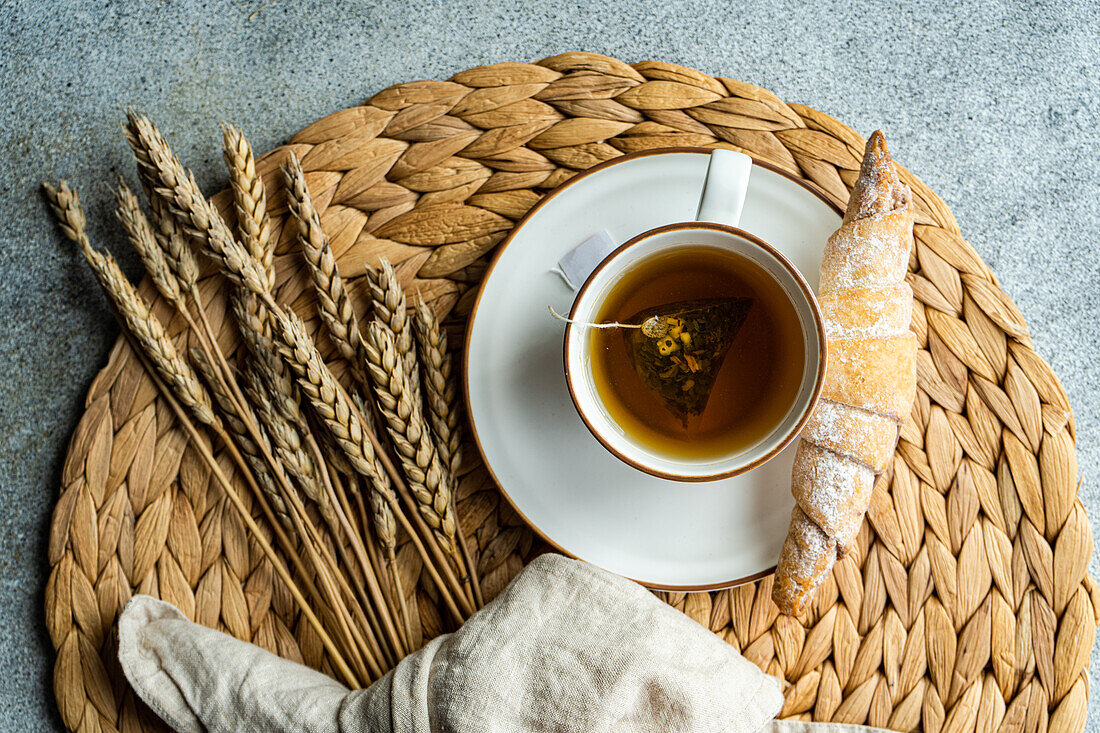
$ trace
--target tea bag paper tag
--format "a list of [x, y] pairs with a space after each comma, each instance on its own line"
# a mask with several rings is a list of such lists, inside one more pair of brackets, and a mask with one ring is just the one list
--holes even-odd
[[559, 261], [554, 271], [561, 275], [566, 284], [574, 291], [585, 282], [597, 265], [616, 249], [617, 245], [611, 237], [607, 230], [601, 230], [564, 255]]

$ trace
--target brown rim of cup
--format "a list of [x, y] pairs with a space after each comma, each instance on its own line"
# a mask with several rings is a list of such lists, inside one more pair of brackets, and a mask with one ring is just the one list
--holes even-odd
[[[518, 220], [512, 230], [496, 250], [482, 279], [483, 284], [491, 277], [497, 263], [517, 234], [540, 209], [574, 184], [609, 167], [640, 158], [671, 154], [685, 154], [710, 155], [714, 150], [705, 147], [678, 146], [638, 151], [626, 154], [598, 164], [578, 173], [544, 196]], [[556, 542], [537, 526], [513, 500], [487, 459], [472, 412], [468, 407], [470, 403], [469, 365], [470, 353], [468, 348], [464, 348], [462, 358], [462, 386], [471, 436], [485, 468], [506, 501], [536, 535], [558, 552], [573, 559], [582, 559]], [[774, 573], [775, 566], [758, 572], [726, 581], [705, 584], [679, 585], [665, 584], [631, 578], [636, 582], [651, 589], [675, 592], [700, 592], [715, 591], [755, 582]], [[795, 176], [777, 165], [750, 155], [753, 159], [753, 165], [777, 174], [811, 193], [832, 209], [840, 218], [845, 211], [821, 188], [812, 182]], [[466, 323], [464, 343], [469, 344], [471, 332], [482, 301], [483, 290], [480, 286]]]
[[563, 347], [564, 368], [568, 390], [575, 409], [588, 430], [606, 450], [631, 467], [658, 478], [685, 483], [696, 483], [717, 481], [746, 473], [766, 463], [787, 447], [803, 429], [820, 397], [825, 377], [826, 353], [826, 341], [823, 321], [815, 295], [798, 269], [776, 248], [755, 235], [729, 225], [707, 222], [682, 222], [660, 226], [637, 235], [621, 245], [603, 259], [590, 274], [577, 292], [569, 314], [570, 321], [575, 318], [577, 309], [595, 278], [620, 255], [632, 247], [655, 236], [669, 232], [699, 230], [718, 231], [744, 239], [772, 256], [794, 279], [809, 305], [817, 335], [820, 355], [813, 390], [797, 421], [768, 453], [745, 465], [724, 472], [695, 476], [687, 476], [658, 470], [640, 463], [613, 447], [594, 426], [578, 401], [570, 368], [571, 339], [574, 323], [566, 323]]

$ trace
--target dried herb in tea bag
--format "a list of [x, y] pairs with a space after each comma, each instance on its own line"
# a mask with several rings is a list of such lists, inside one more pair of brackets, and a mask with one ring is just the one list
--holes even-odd
[[718, 373], [732, 344], [745, 321], [753, 300], [739, 297], [678, 302], [646, 309], [628, 319], [628, 323], [641, 324], [641, 328], [624, 328], [623, 333], [633, 366], [643, 381], [686, 426], [688, 417], [701, 414], [705, 408]]

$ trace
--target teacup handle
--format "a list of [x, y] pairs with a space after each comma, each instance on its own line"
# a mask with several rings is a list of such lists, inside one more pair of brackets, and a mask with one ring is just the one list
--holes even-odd
[[[712, 150], [695, 220], [699, 221], [738, 226], [742, 213], [752, 167], [752, 158], [742, 153], [721, 149]], [[572, 291], [578, 289], [600, 262], [608, 256], [618, 245], [606, 230], [601, 230], [564, 255], [555, 269]]]
[[722, 149], [717, 149], [712, 152], [696, 218], [697, 221], [724, 224], [736, 227], [740, 222], [752, 167], [752, 158], [744, 153]]

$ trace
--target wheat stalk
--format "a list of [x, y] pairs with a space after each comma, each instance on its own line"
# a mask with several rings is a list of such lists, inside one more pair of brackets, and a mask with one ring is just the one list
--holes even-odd
[[[127, 126], [131, 133], [130, 139], [140, 159], [147, 158], [158, 185], [156, 190], [170, 202], [173, 212], [193, 236], [200, 240], [207, 254], [220, 263], [222, 272], [230, 281], [254, 294], [275, 315], [286, 318], [271, 296], [266, 271], [245, 247], [236, 240], [224, 221], [202, 194], [192, 176], [185, 170], [155, 126], [145, 117], [130, 111], [128, 115]], [[222, 368], [229, 371], [222, 357]]]
[[[264, 298], [268, 297], [268, 275], [246, 248], [237, 241], [220, 215], [200, 191], [193, 177], [182, 165], [158, 130], [147, 117], [128, 109], [126, 123], [127, 137], [141, 168], [157, 194], [165, 200], [183, 227], [204, 246], [206, 253], [220, 263], [223, 275], [232, 282]], [[207, 318], [197, 286], [190, 289], [206, 338], [206, 346], [211, 352], [234, 399], [242, 406], [246, 400], [236, 383], [233, 372], [217, 344], [217, 338]]]
[[[139, 356], [152, 362], [156, 371], [175, 397], [189, 408], [198, 420], [209, 426], [221, 437], [258, 497], [281, 541], [299, 564], [294, 549], [244, 459], [214, 413], [209, 396], [188, 363], [179, 357], [163, 329], [109, 255], [97, 252], [90, 247], [85, 230], [85, 217], [75, 193], [64, 184], [57, 188], [46, 184], [47, 195], [64, 232], [78, 244], [123, 321], [128, 333], [140, 346]], [[368, 679], [382, 675], [375, 653], [380, 651], [376, 642], [372, 645], [364, 636], [344, 604], [342, 593], [346, 593], [350, 600], [354, 595], [299, 502], [287, 483], [280, 465], [268, 452], [263, 455], [282, 484], [282, 497], [293, 510], [289, 515], [299, 537], [310, 540], [303, 544], [329, 600], [334, 621], [341, 631], [345, 649], [359, 673]], [[239, 413], [235, 413], [258, 440], [262, 439], [253, 421]], [[369, 622], [356, 606], [361, 621], [369, 632]], [[308, 574], [302, 577], [313, 587]], [[243, 397], [236, 402], [243, 405]]]
[[405, 372], [413, 395], [417, 397], [414, 403], [420, 410], [420, 381], [411, 322], [408, 316], [406, 298], [395, 271], [389, 261], [382, 257], [377, 269], [368, 269], [366, 274], [372, 298], [375, 318], [388, 328], [393, 336], [395, 348], [402, 358]]
[[180, 357], [159, 320], [150, 310], [109, 253], [101, 253], [92, 248], [86, 234], [86, 220], [77, 193], [62, 180], [57, 187], [44, 183], [49, 203], [66, 236], [78, 245], [104, 290], [123, 319], [127, 328], [138, 342], [178, 400], [191, 411], [200, 422], [212, 426], [220, 426], [209, 396], [189, 364]]
[[[269, 335], [269, 310], [252, 291], [237, 287], [230, 298], [240, 331], [255, 359], [245, 371], [249, 384], [249, 397], [258, 410], [274, 453], [308, 498], [316, 504], [322, 518], [334, 536], [338, 536], [343, 518], [334, 507], [325, 469], [319, 465], [320, 452], [314, 457], [307, 446], [311, 441], [308, 425], [300, 410], [299, 393], [285, 363], [275, 352], [275, 345]], [[320, 535], [302, 512], [301, 520], [326, 559], [332, 566], [332, 575], [345, 592], [351, 595], [351, 589], [336, 568], [335, 562], [326, 552]], [[371, 613], [370, 624], [378, 638], [383, 637], [382, 630]], [[347, 566], [352, 566], [342, 543], [335, 543]], [[372, 636], [368, 639], [377, 654], [387, 654]], [[349, 537], [357, 553], [363, 549], [349, 530]], [[363, 608], [372, 613], [374, 608], [364, 598]], [[284, 477], [284, 492], [289, 494], [292, 490]], [[353, 607], [353, 613], [363, 614], [359, 607]], [[291, 496], [291, 504], [297, 501]]]
[[442, 548], [458, 560], [455, 536], [456, 527], [451, 499], [452, 495], [449, 476], [444, 468], [412, 394], [402, 358], [398, 353], [394, 338], [386, 326], [376, 320], [368, 328], [364, 343], [369, 372], [374, 383], [378, 403], [396, 452], [401, 462], [409, 488], [416, 498], [421, 515], [435, 533]]
[[[406, 298], [393, 267], [385, 258], [380, 258], [380, 268], [367, 271], [368, 283], [371, 291], [377, 325], [388, 331], [404, 371], [403, 379], [410, 408], [408, 416], [401, 416], [399, 421], [415, 430], [424, 427], [420, 380], [411, 319], [409, 319]], [[453, 493], [451, 488], [453, 484], [445, 463], [440, 461], [441, 476], [436, 480], [430, 459], [422, 458], [418, 461], [402, 460], [406, 475], [409, 479], [409, 488], [413, 490], [422, 516], [437, 534], [444, 533], [440, 543], [455, 561], [458, 567], [467, 566], [465, 581], [470, 602], [481, 606], [480, 588], [465, 539], [458, 530], [453, 507], [446, 513], [440, 512], [437, 507], [443, 495], [449, 498]], [[368, 348], [364, 348], [365, 362], [377, 392], [379, 379], [371, 362], [378, 354], [371, 355]], [[418, 473], [426, 477], [431, 486], [413, 477]], [[434, 451], [435, 447], [429, 434], [426, 445]], [[395, 443], [399, 442], [391, 428], [391, 436]], [[398, 452], [402, 453], [403, 447], [398, 445]], [[391, 388], [398, 384], [391, 380]], [[379, 393], [379, 401], [386, 399]], [[416, 494], [418, 486], [422, 490]]]
[[366, 381], [362, 366], [362, 349], [358, 318], [337, 267], [328, 239], [321, 226], [319, 215], [314, 207], [302, 168], [296, 156], [292, 153], [282, 168], [286, 182], [288, 204], [298, 226], [298, 240], [318, 298], [318, 309], [323, 323], [340, 356], [350, 365], [357, 379], [364, 385]]
[[[270, 468], [265, 461], [261, 449], [252, 438], [246, 425], [245, 418], [241, 415], [237, 406], [218, 377], [216, 369], [204, 350], [193, 348], [190, 353], [191, 359], [210, 390], [228, 432], [236, 442], [263, 492], [267, 497], [275, 514], [279, 519], [285, 530], [293, 534], [295, 532], [286, 504], [281, 495]], [[261, 426], [260, 435], [267, 453], [272, 451], [270, 440]]]
[[[271, 398], [268, 386], [255, 362], [245, 370], [246, 390], [270, 436], [276, 453], [306, 495], [316, 506], [336, 542], [335, 546], [346, 568], [357, 569], [343, 542], [339, 542], [341, 528], [345, 532], [359, 570], [357, 588], [364, 608], [371, 617], [370, 622], [378, 638], [384, 636], [385, 622], [380, 623], [368, 598], [362, 594], [364, 582], [370, 589], [378, 585], [360, 538], [351, 526], [345, 510], [340, 504], [319, 451], [313, 454], [307, 445], [313, 445], [294, 424], [278, 412]], [[391, 638], [393, 662], [403, 655], [401, 642]], [[380, 591], [374, 600], [385, 603]]]
[[[136, 197], [121, 181], [115, 193], [118, 206], [116, 213], [124, 228], [132, 245], [138, 251], [146, 270], [157, 289], [184, 319], [198, 337], [208, 365], [214, 365], [217, 358], [223, 359], [202, 310], [202, 302], [197, 290], [193, 288], [193, 298], [200, 310], [200, 316], [207, 326], [206, 331], [199, 329], [185, 303], [178, 278], [169, 264], [167, 255], [157, 242], [150, 223], [144, 214]], [[233, 376], [229, 369], [223, 371], [216, 369], [205, 374], [207, 381], [216, 388], [216, 398], [222, 396], [223, 412], [232, 409], [234, 418], [241, 429], [235, 432], [244, 438], [247, 419], [252, 419], [251, 412], [245, 415], [240, 411], [248, 409], [242, 400], [233, 399]], [[256, 443], [249, 438], [250, 448], [258, 450]]]
[[[379, 538], [388, 553], [393, 552], [396, 546], [396, 523], [388, 496], [394, 496], [391, 482], [384, 467], [376, 454], [372, 452], [371, 458], [375, 468], [375, 474], [379, 476], [384, 485], [381, 490], [371, 490], [370, 501], [372, 509], [372, 523]], [[371, 411], [359, 395], [352, 395], [352, 400], [368, 431], [374, 431], [375, 427]]]
[[[347, 654], [340, 674], [367, 680], [380, 674], [379, 657], [394, 663], [414, 636], [395, 554], [398, 524], [408, 532], [441, 599], [459, 621], [473, 610], [440, 547], [445, 547], [461, 568], [454, 546], [439, 539], [456, 533], [451, 485], [446, 466], [436, 455], [413, 495], [370, 426], [372, 412], [352, 400], [331, 374], [299, 319], [274, 301], [273, 240], [266, 214], [266, 195], [249, 145], [236, 127], [224, 126], [224, 155], [232, 180], [239, 233], [229, 228], [149, 119], [130, 111], [124, 129], [138, 162], [142, 184], [150, 198], [151, 222], [130, 190], [119, 188], [119, 217], [161, 295], [180, 312], [201, 342], [191, 358], [210, 387], [205, 387], [110, 256], [89, 246], [77, 197], [67, 187], [47, 189], [64, 231], [77, 242], [112, 300], [130, 336], [140, 343], [140, 358], [152, 360], [155, 379], [175, 409], [182, 403], [218, 435], [257, 498], [281, 543], [336, 633], [340, 648], [325, 646], [336, 660]], [[294, 158], [285, 170], [293, 209], [328, 330], [366, 389], [371, 390], [358, 323], [298, 163]], [[231, 305], [252, 358], [242, 367], [251, 400], [245, 398], [208, 322], [198, 288], [198, 267], [189, 240], [193, 238], [234, 286]], [[365, 531], [348, 519], [353, 515], [343, 483], [331, 472], [310, 428], [320, 423], [340, 450], [336, 453], [369, 487], [369, 514], [357, 493], [359, 516], [368, 516], [390, 568], [396, 603], [379, 588], [380, 558], [364, 546]], [[411, 317], [393, 269], [385, 262], [376, 279], [385, 325], [394, 328], [408, 369], [402, 379], [411, 399], [419, 389]], [[446, 503], [435, 528], [426, 523], [422, 503], [426, 491]], [[315, 527], [292, 481], [318, 506], [328, 534]], [[435, 449], [418, 398], [411, 403], [427, 443]], [[406, 627], [404, 640], [396, 633], [389, 610], [397, 604]], [[318, 420], [306, 420], [300, 404], [304, 396]], [[190, 297], [198, 312], [193, 320], [186, 298]], [[389, 650], [375, 641], [389, 635]], [[337, 551], [344, 562], [340, 567], [332, 554]], [[288, 534], [302, 541], [297, 550]]]
[[142, 210], [137, 198], [121, 180], [115, 192], [117, 205], [116, 216], [122, 224], [131, 244], [139, 254], [147, 272], [159, 293], [178, 311], [184, 310], [183, 299], [178, 279], [169, 264], [165, 253], [158, 244], [150, 222]]
[[237, 225], [244, 245], [267, 274], [269, 289], [275, 289], [274, 242], [271, 238], [265, 187], [256, 170], [252, 148], [240, 129], [226, 123], [223, 127], [223, 156], [230, 174], [230, 183], [233, 191], [237, 214]]
[[[457, 402], [457, 390], [452, 374], [452, 366], [447, 347], [446, 335], [439, 326], [434, 314], [426, 305], [422, 299], [418, 299], [413, 321], [418, 346], [417, 350], [423, 369], [422, 391], [435, 436], [440, 459], [448, 470], [452, 481], [456, 481], [461, 461], [461, 436], [459, 426], [459, 410]], [[457, 541], [469, 574], [475, 601], [480, 607], [484, 603], [474, 557], [460, 524], [456, 522], [456, 533]]]
[[324, 362], [300, 318], [292, 312], [276, 314], [277, 333], [279, 338], [278, 348], [284, 360], [295, 374], [298, 385], [316, 413], [320, 417], [348, 461], [357, 472], [368, 478], [375, 478], [375, 465], [371, 457], [374, 453], [373, 447], [363, 430], [362, 422], [353, 405]]
[[138, 173], [150, 205], [151, 217], [156, 241], [165, 254], [167, 262], [175, 274], [182, 290], [193, 295], [197, 292], [197, 285], [199, 270], [197, 259], [188, 242], [188, 238], [171, 212], [167, 201], [156, 192], [156, 175], [153, 163], [132, 130], [124, 124], [122, 132], [134, 153], [138, 166]]
[[398, 505], [396, 495], [385, 472], [378, 472], [377, 454], [370, 435], [364, 431], [362, 418], [321, 357], [300, 319], [294, 313], [275, 313], [281, 355], [295, 374], [300, 388], [351, 466], [369, 481], [374, 490], [396, 514]]
[[218, 212], [203, 195], [192, 175], [186, 171], [161, 134], [147, 117], [130, 110], [127, 114], [128, 139], [140, 162], [147, 159], [149, 173], [155, 184], [155, 189], [169, 204], [173, 213], [188, 233], [199, 241], [208, 255], [220, 263], [224, 275], [234, 283], [262, 296], [269, 292], [267, 273], [236, 238]]
[[446, 334], [441, 330], [432, 310], [421, 299], [416, 306], [413, 322], [417, 343], [417, 351], [423, 371], [422, 380], [422, 392], [441, 457], [453, 476], [457, 476], [461, 460], [461, 439], [456, 385], [452, 373], [452, 365], [447, 346]]
[[[406, 298], [395, 271], [386, 258], [380, 258], [379, 269], [366, 271], [372, 296], [376, 321], [372, 326], [387, 331], [396, 355], [393, 364], [402, 366], [403, 377], [395, 380], [392, 370], [388, 380], [378, 372], [379, 343], [364, 348], [365, 361], [383, 411], [388, 412], [383, 402], [390, 401], [392, 408], [387, 416], [390, 433], [423, 518], [440, 537], [440, 544], [454, 560], [458, 568], [466, 567], [465, 584], [470, 602], [482, 605], [480, 586], [471, 554], [454, 518], [453, 481], [449, 458], [459, 456], [448, 448], [445, 456], [429, 457], [438, 450], [424, 420], [422, 391], [412, 321], [409, 317]], [[406, 395], [404, 401], [397, 395], [400, 390]], [[386, 381], [389, 385], [384, 389], [380, 386]]]

